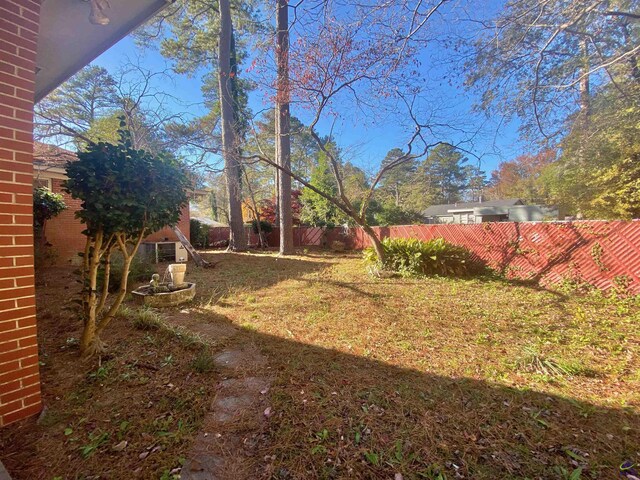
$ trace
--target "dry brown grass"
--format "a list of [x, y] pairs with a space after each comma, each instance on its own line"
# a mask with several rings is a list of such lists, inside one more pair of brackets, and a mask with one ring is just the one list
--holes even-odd
[[108, 345], [108, 356], [88, 361], [79, 360], [78, 341], [81, 325], [70, 301], [75, 297], [77, 282], [70, 269], [51, 269], [38, 272], [38, 321], [43, 399], [46, 409], [39, 421], [35, 418], [0, 429], [0, 458], [15, 480], [160, 478], [181, 465], [181, 461], [199, 428], [219, 376], [215, 372], [197, 373], [192, 367], [204, 346], [177, 337], [174, 332], [157, 323], [149, 310], [139, 313], [133, 305], [111, 325], [104, 338]]
[[[538, 289], [494, 279], [448, 280], [373, 279], [366, 275], [358, 255], [325, 255], [320, 252], [281, 259], [272, 254], [206, 254], [209, 260], [220, 263], [212, 270], [189, 269], [188, 276], [199, 287], [188, 321], [205, 323], [201, 331], [214, 332], [233, 326], [241, 330], [234, 338], [211, 343], [214, 350], [236, 344], [256, 343], [269, 360], [261, 373], [274, 379], [268, 394], [273, 413], [262, 433], [254, 460], [255, 479], [391, 478], [400, 473], [404, 479], [562, 479], [581, 468], [580, 478], [618, 478], [618, 465], [624, 461], [640, 462], [640, 300]], [[0, 433], [2, 460], [11, 468], [25, 469], [22, 478], [82, 478], [83, 474], [100, 474], [102, 478], [157, 478], [186, 454], [217, 373], [186, 377], [199, 350], [195, 342], [190, 347], [165, 329], [136, 330], [130, 321], [121, 320], [111, 328], [113, 356], [105, 379], [86, 377], [97, 369], [77, 366], [75, 352], [64, 349], [66, 337], [78, 336], [71, 318], [59, 315], [61, 303], [45, 303], [62, 292], [50, 286], [40, 289], [40, 305], [47, 305], [42, 319], [44, 393], [50, 408], [43, 424]], [[133, 448], [120, 455], [112, 451], [120, 420], [132, 421], [125, 435]], [[108, 431], [111, 436], [84, 460], [80, 449], [92, 434]], [[165, 448], [141, 461], [137, 454], [153, 442], [164, 442]], [[176, 437], [178, 419], [186, 419], [190, 429]], [[154, 365], [155, 372], [133, 366], [137, 360]], [[175, 420], [166, 428], [161, 424], [169, 411]], [[184, 398], [194, 399], [185, 409], [175, 403]], [[136, 373], [133, 381], [122, 377], [127, 371]], [[177, 387], [175, 394], [163, 386], [169, 383]], [[234, 429], [247, 435], [240, 424]], [[174, 436], [159, 435], [168, 429]], [[75, 433], [63, 435], [68, 426]]]
[[269, 459], [257, 467], [264, 478], [393, 478], [397, 472], [405, 478], [564, 478], [580, 467], [584, 478], [617, 478], [617, 466], [625, 460], [640, 461], [640, 337], [637, 327], [640, 316], [639, 299], [616, 299], [597, 294], [580, 295], [513, 285], [498, 279], [452, 280], [371, 279], [365, 275], [359, 256], [309, 255], [282, 259], [268, 254], [246, 255], [214, 254], [213, 259], [221, 262], [216, 270], [191, 273], [201, 291], [199, 311], [214, 314], [217, 320], [245, 328], [244, 338], [260, 344], [276, 377], [270, 393], [274, 411], [260, 459]]

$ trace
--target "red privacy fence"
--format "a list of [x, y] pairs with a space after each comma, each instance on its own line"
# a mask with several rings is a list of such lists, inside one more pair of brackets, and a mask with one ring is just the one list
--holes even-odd
[[[567, 280], [584, 281], [602, 289], [617, 288], [640, 294], [640, 221], [630, 221], [528, 222], [518, 223], [510, 222], [467, 225], [423, 225], [380, 227], [373, 228], [381, 237], [429, 239], [441, 237], [454, 244], [465, 246], [486, 262], [488, 266], [509, 278], [533, 280], [546, 284]], [[296, 246], [329, 246], [335, 240], [343, 241], [349, 248], [361, 249], [369, 245], [366, 235], [359, 229], [300, 227], [294, 229], [294, 242]], [[211, 234], [211, 240], [228, 239], [228, 228], [214, 228]], [[278, 231], [273, 231], [268, 238], [270, 246], [278, 246]], [[257, 236], [250, 234], [250, 243], [257, 244]]]

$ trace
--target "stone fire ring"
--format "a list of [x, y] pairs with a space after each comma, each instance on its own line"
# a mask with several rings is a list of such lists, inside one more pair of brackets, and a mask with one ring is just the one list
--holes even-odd
[[147, 287], [142, 287], [133, 291], [132, 292], [134, 298], [137, 303], [156, 308], [174, 306], [193, 300], [196, 292], [195, 288], [196, 284], [194, 283], [187, 283], [187, 287], [182, 289], [169, 292], [165, 292], [152, 294], [147, 291], [145, 291]]

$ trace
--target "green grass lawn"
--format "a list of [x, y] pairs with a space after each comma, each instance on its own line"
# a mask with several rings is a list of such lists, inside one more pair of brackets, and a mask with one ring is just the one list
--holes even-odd
[[199, 293], [192, 311], [211, 323], [231, 323], [243, 329], [238, 341], [256, 343], [268, 357], [273, 386], [269, 392], [274, 414], [269, 420], [259, 460], [267, 478], [393, 478], [397, 474], [409, 478], [618, 478], [618, 466], [624, 461], [640, 462], [640, 301], [636, 298], [619, 299], [601, 294], [546, 290], [495, 279], [377, 279], [367, 276], [359, 255], [334, 256], [318, 254], [279, 258], [271, 254], [215, 254], [208, 255], [209, 260], [220, 262], [214, 270], [191, 270], [187, 276], [198, 284]]

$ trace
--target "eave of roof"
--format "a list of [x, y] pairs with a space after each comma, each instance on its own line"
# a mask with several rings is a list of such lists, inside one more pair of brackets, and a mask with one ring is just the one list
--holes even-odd
[[521, 199], [515, 198], [511, 199], [506, 199], [494, 200], [483, 202], [460, 202], [456, 204], [450, 204], [432, 205], [423, 211], [423, 216], [427, 217], [436, 216], [446, 216], [454, 213], [467, 212], [472, 211], [477, 208], [485, 208], [508, 207], [517, 205], [522, 203]]
[[110, 7], [107, 11], [110, 21], [108, 25], [93, 25], [88, 20], [90, 8], [89, 3], [76, 0], [44, 0], [41, 5], [35, 88], [35, 102], [39, 101], [82, 68], [175, 0], [110, 0]]

